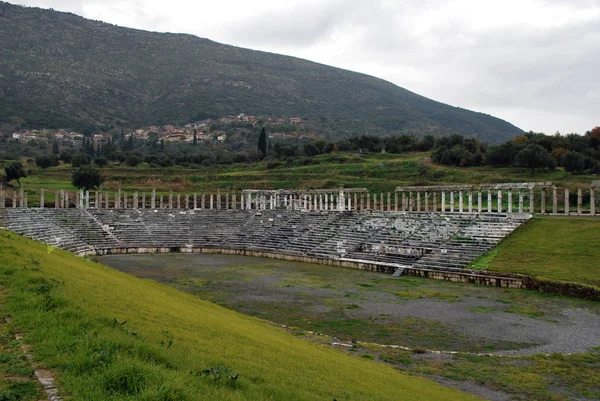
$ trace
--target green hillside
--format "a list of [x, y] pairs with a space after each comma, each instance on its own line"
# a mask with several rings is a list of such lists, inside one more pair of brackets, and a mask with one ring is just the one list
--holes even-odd
[[[56, 371], [61, 391], [76, 400], [333, 400], [467, 400], [475, 398], [424, 379], [402, 374], [389, 367], [311, 344], [255, 318], [245, 316], [148, 280], [141, 280], [106, 267], [1, 230], [0, 235], [0, 283], [3, 289], [2, 309], [12, 316], [13, 331], [23, 331], [38, 364]], [[226, 373], [219, 380], [216, 374], [200, 375], [201, 371], [219, 368]], [[235, 381], [228, 376], [240, 374]]]
[[378, 134], [400, 133], [444, 135], [454, 133], [477, 137], [491, 143], [499, 143], [522, 133], [520, 129], [498, 118], [436, 102], [380, 79], [291, 57], [240, 48], [189, 35], [146, 32], [85, 19], [72, 14], [0, 3], [0, 121], [24, 121], [32, 127], [70, 127], [79, 129], [122, 125], [132, 127], [150, 124], [185, 123], [195, 118], [218, 117], [236, 113], [279, 117], [300, 117], [315, 124], [318, 132], [337, 138], [365, 133]]

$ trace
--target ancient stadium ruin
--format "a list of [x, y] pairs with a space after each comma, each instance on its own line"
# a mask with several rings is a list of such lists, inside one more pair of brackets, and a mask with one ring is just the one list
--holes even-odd
[[402, 275], [408, 275], [513, 288], [530, 288], [528, 277], [469, 270], [471, 262], [489, 250], [536, 213], [596, 215], [596, 182], [583, 197], [583, 189], [578, 189], [575, 210], [571, 212], [569, 189], [560, 190], [548, 182], [448, 186], [398, 187], [394, 193], [373, 194], [363, 188], [347, 188], [300, 191], [282, 190], [247, 190], [232, 192], [157, 195], [156, 191], [139, 193], [96, 191], [55, 191], [53, 199], [43, 190], [38, 190], [39, 203], [28, 208], [27, 191], [0, 190], [0, 226], [28, 237], [82, 256], [122, 253], [160, 253], [171, 252], [239, 254], [349, 267]]

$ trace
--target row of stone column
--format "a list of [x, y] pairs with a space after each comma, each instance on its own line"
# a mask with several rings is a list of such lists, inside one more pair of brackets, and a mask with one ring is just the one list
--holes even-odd
[[[150, 193], [136, 191], [132, 193], [119, 190], [112, 195], [105, 191], [71, 191], [57, 190], [54, 194], [54, 208], [77, 207], [81, 208], [188, 209], [249, 209], [264, 210], [268, 209], [360, 211], [365, 210], [390, 211], [441, 212], [537, 213], [571, 214], [570, 190], [551, 187], [539, 190], [530, 189], [478, 190], [406, 191], [379, 193], [354, 192], [308, 193], [281, 194], [276, 192], [261, 192], [223, 193], [177, 194], [157, 195], [155, 189]], [[27, 192], [21, 187], [18, 191], [12, 190], [0, 189], [0, 207], [15, 207], [28, 207]], [[596, 188], [589, 189], [589, 214], [596, 215]], [[580, 188], [577, 192], [576, 214], [584, 214], [583, 205], [584, 191]], [[45, 206], [45, 189], [40, 189], [40, 208]]]
[[[404, 191], [396, 192], [395, 206], [394, 210], [408, 211], [457, 212], [520, 213], [561, 214], [572, 214], [570, 202], [570, 189], [564, 189], [560, 190], [555, 187], [543, 188], [537, 192], [540, 202], [536, 201], [536, 191], [532, 188], [527, 189], [521, 188], [514, 191], [510, 189], [467, 191], [462, 190], [434, 191]], [[596, 215], [596, 188], [592, 187], [589, 191], [589, 215]], [[583, 189], [579, 188], [577, 194], [576, 214], [583, 215]], [[552, 199], [547, 200], [547, 189]], [[561, 201], [559, 203], [559, 196], [564, 194]], [[399, 207], [399, 197], [401, 202]]]

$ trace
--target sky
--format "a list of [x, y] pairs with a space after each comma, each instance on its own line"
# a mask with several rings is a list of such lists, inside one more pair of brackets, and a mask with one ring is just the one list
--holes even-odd
[[161, 32], [187, 33], [232, 45], [293, 56], [378, 77], [435, 100], [502, 118], [525, 130], [551, 134], [584, 133], [600, 124], [600, 0], [445, 0], [252, 0], [189, 1], [179, 0], [18, 0], [19, 4], [71, 12], [89, 18], [128, 27]]

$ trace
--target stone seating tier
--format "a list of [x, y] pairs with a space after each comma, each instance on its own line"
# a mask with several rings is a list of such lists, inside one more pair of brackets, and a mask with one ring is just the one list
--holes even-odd
[[508, 215], [465, 213], [450, 213], [374, 212], [364, 213], [281, 210], [228, 210], [100, 209], [17, 209], [5, 209], [3, 218], [8, 229], [23, 235], [78, 254], [90, 254], [116, 248], [218, 248], [251, 250], [329, 258], [342, 258], [383, 262], [429, 269], [451, 271], [463, 269], [479, 256], [489, 250], [528, 219], [528, 215]]

